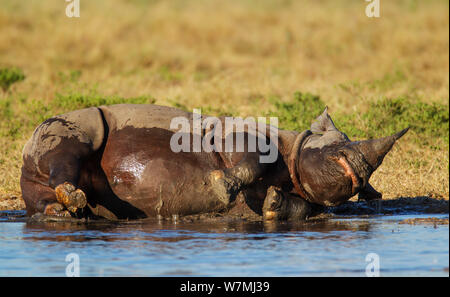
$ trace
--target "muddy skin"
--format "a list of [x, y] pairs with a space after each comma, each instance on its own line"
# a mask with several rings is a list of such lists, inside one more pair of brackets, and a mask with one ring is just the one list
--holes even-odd
[[[312, 214], [314, 205], [329, 206], [339, 205], [358, 193], [361, 199], [378, 199], [382, 196], [370, 186], [368, 180], [392, 146], [407, 130], [383, 139], [358, 142], [351, 142], [345, 134], [336, 129], [326, 110], [318, 117], [309, 130], [302, 132], [278, 130], [278, 157], [275, 163], [260, 163], [261, 151], [249, 152], [246, 142], [244, 152], [173, 152], [169, 145], [171, 138], [179, 130], [170, 128], [171, 119], [182, 116], [192, 122], [193, 114], [172, 108], [154, 105], [132, 105], [122, 104], [81, 110], [52, 118], [39, 125], [24, 148], [21, 182], [22, 193], [29, 216], [38, 213], [64, 218], [70, 216], [76, 218], [103, 218], [111, 220], [120, 220], [150, 218], [167, 218], [213, 214], [286, 220], [303, 220]], [[265, 142], [272, 136], [268, 125], [267, 130], [259, 135]], [[245, 136], [255, 132], [248, 130], [234, 131], [234, 137], [241, 133]], [[200, 134], [205, 135], [208, 131], [204, 129]]]
[[380, 199], [381, 195], [369, 184], [369, 180], [372, 174], [381, 163], [395, 142], [409, 130], [405, 129], [391, 136], [379, 139], [356, 142], [350, 142], [346, 136], [335, 140], [331, 138], [331, 142], [325, 142], [322, 138], [314, 139], [315, 135], [310, 136], [301, 150], [297, 159], [295, 171], [297, 172], [305, 193], [303, 198], [310, 202], [326, 206], [336, 206], [343, 203], [356, 194], [361, 193], [360, 198], [368, 200]]
[[222, 170], [215, 170], [211, 172], [210, 177], [211, 186], [214, 192], [220, 201], [227, 207], [231, 203], [239, 192], [241, 187], [243, 183], [241, 180], [234, 176], [227, 174]]

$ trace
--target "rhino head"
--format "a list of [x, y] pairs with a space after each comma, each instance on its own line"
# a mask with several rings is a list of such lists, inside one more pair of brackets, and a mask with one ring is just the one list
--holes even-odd
[[374, 190], [369, 183], [370, 176], [381, 164], [385, 156], [391, 149], [396, 141], [406, 133], [409, 127], [393, 135], [382, 138], [362, 141], [350, 141], [346, 135], [338, 130], [325, 109], [324, 113], [318, 117], [311, 127], [311, 131], [304, 132], [298, 141], [298, 145], [291, 154], [292, 163], [290, 167], [291, 177], [295, 175], [293, 181], [296, 189], [307, 201], [327, 206], [334, 206], [346, 201], [351, 197], [359, 193], [361, 197], [371, 199], [381, 198], [381, 194]]

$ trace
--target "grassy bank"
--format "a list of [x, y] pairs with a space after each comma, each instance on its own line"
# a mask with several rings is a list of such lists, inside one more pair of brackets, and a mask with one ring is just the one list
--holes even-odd
[[133, 103], [154, 103], [191, 109], [201, 107], [204, 113], [219, 114], [228, 113], [237, 116], [278, 116], [281, 128], [303, 130], [327, 106], [337, 126], [354, 139], [384, 136], [411, 125], [411, 130], [395, 147], [371, 181], [387, 198], [425, 196], [449, 198], [449, 126], [448, 121], [449, 78], [448, 1], [384, 1], [379, 19], [368, 19], [364, 13], [366, 1], [221, 1], [217, 0], [171, 1], [118, 0], [112, 1], [82, 1], [80, 19], [65, 17], [65, 3], [57, 0], [41, 1], [22, 1], [2, 0], [0, 13], [0, 69], [9, 69], [8, 73], [0, 71], [0, 197], [20, 196], [19, 180], [22, 148], [37, 124], [52, 115], [88, 106], [126, 102]]

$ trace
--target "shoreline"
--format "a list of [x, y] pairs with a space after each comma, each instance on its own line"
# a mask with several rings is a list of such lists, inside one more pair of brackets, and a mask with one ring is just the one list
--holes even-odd
[[[368, 202], [364, 201], [358, 202], [356, 197], [353, 197], [346, 202], [336, 207], [330, 207], [324, 212], [340, 215], [359, 215], [382, 214], [396, 214], [405, 212], [431, 214], [433, 213], [438, 214], [449, 213], [449, 197], [439, 198], [434, 198], [426, 196], [417, 196], [415, 197], [400, 197], [386, 198], [381, 200]], [[21, 196], [11, 195], [2, 195], [0, 198], [0, 211], [4, 211], [25, 210], [25, 204]]]

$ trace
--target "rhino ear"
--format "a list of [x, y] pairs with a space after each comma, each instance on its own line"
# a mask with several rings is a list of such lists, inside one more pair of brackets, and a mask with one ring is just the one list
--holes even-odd
[[328, 107], [326, 106], [322, 114], [318, 116], [315, 120], [311, 125], [311, 131], [314, 133], [322, 134], [328, 131], [339, 131], [335, 126], [331, 118], [328, 113]]

